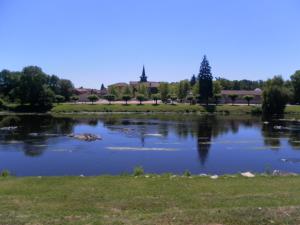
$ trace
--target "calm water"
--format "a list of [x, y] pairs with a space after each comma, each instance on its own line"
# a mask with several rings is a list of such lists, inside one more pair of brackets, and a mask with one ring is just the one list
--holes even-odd
[[[91, 175], [131, 173], [134, 167], [140, 165], [149, 173], [162, 173], [166, 172], [179, 173], [188, 170], [194, 174], [205, 173], [214, 174], [235, 173], [243, 171], [263, 172], [267, 170], [280, 169], [278, 170], [300, 173], [300, 122], [279, 121], [269, 124], [264, 124], [258, 117], [204, 116], [178, 115], [140, 115], [125, 114], [121, 115], [102, 115], [86, 117], [59, 117], [30, 115], [24, 116], [0, 116], [0, 170], [7, 169], [19, 176], [44, 175]], [[79, 141], [67, 135], [71, 133], [79, 134], [86, 133], [93, 133], [101, 136], [103, 140], [91, 142]], [[17, 126], [12, 130], [6, 130], [7, 126]], [[279, 130], [277, 126], [285, 127]]]

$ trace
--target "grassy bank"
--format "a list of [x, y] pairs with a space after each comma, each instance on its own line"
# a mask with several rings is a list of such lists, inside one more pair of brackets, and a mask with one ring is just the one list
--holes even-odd
[[173, 105], [169, 104], [151, 105], [153, 104], [135, 105], [130, 105], [114, 104], [110, 105], [106, 104], [60, 104], [53, 107], [52, 112], [55, 113], [60, 113], [83, 112], [177, 112], [181, 113], [198, 112], [204, 113], [211, 112], [221, 113], [244, 114], [250, 114], [252, 110], [256, 108], [255, 106], [245, 106], [247, 105], [240, 106], [236, 105], [232, 106], [230, 105], [210, 106], [208, 107], [196, 105], [180, 104]]
[[262, 177], [248, 178], [238, 177], [234, 178], [224, 177], [215, 180], [205, 177], [196, 177], [190, 178], [165, 176], [152, 178], [125, 176], [103, 176], [99, 177], [56, 177], [0, 178], [0, 218], [1, 224], [109, 224], [236, 224], [300, 224], [300, 177]]

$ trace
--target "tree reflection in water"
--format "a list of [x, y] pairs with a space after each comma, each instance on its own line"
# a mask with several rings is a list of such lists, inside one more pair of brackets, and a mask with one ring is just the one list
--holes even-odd
[[[50, 137], [63, 135], [68, 134], [73, 132], [73, 128], [76, 121], [72, 119], [68, 118], [55, 118], [49, 115], [24, 115], [20, 116], [0, 116], [0, 125], [3, 129], [1, 130], [1, 134], [0, 138], [1, 144], [20, 143], [23, 151], [27, 156], [40, 156], [47, 147], [48, 140]], [[7, 127], [17, 127], [16, 129], [8, 130], [4, 129]]]
[[[274, 149], [278, 149], [281, 145], [282, 138], [288, 139], [287, 143], [294, 149], [300, 149], [300, 123], [296, 121], [274, 121], [264, 125], [259, 117], [244, 116], [223, 116], [201, 115], [134, 115], [126, 115], [104, 115], [79, 117], [79, 116], [54, 117], [50, 115], [33, 115], [11, 116], [0, 116], [0, 127], [12, 127], [17, 126], [16, 130], [8, 130], [2, 129], [0, 132], [0, 138], [1, 144], [9, 144], [15, 142], [19, 142], [25, 154], [29, 156], [37, 156], [42, 154], [47, 148], [48, 140], [55, 135], [60, 136], [69, 134], [74, 132], [75, 125], [82, 124], [86, 124], [90, 126], [98, 126], [102, 123], [106, 129], [116, 129], [129, 137], [140, 138], [142, 147], [152, 142], [146, 143], [147, 138], [147, 134], [159, 134], [163, 139], [174, 133], [179, 138], [187, 139], [191, 137], [195, 140], [200, 163], [204, 166], [208, 159], [213, 140], [220, 135], [230, 132], [235, 133], [239, 132], [240, 126], [247, 127], [257, 126], [261, 131], [265, 146]], [[292, 128], [290, 129], [274, 130], [274, 125], [278, 126]], [[124, 128], [130, 128], [133, 127], [132, 131], [128, 132], [124, 132]]]

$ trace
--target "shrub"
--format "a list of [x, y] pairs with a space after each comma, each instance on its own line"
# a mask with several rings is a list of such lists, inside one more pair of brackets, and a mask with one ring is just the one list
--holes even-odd
[[251, 109], [251, 114], [254, 115], [261, 115], [262, 113], [262, 108], [260, 107], [255, 107]]
[[71, 96], [70, 100], [71, 98], [71, 102], [72, 101], [76, 103], [79, 99], [79, 97], [75, 95]]
[[92, 103], [92, 104], [100, 98], [98, 96], [93, 94], [94, 95], [89, 95], [88, 98]]
[[158, 102], [157, 104], [158, 100], [162, 99], [161, 98], [160, 94], [156, 94], [152, 95], [152, 97], [153, 101], [154, 99], [156, 106], [158, 104]]
[[188, 94], [187, 99], [190, 103], [191, 106], [195, 98], [194, 95], [189, 95]]
[[55, 95], [55, 102], [59, 104], [60, 103], [64, 102], [65, 101], [65, 97], [61, 95]]
[[1, 170], [1, 177], [8, 177], [10, 174], [11, 173], [7, 170], [3, 170], [2, 172]]
[[131, 96], [130, 95], [123, 95], [122, 97], [123, 101], [124, 99], [126, 106], [128, 102], [131, 98]]
[[233, 105], [235, 101], [238, 97], [238, 95], [236, 94], [231, 94], [227, 96], [231, 99], [232, 102], [232, 106]]
[[139, 166], [138, 166], [134, 168], [133, 175], [136, 176], [140, 176], [144, 174], [144, 170], [143, 167]]
[[115, 100], [116, 97], [114, 96], [116, 95], [110, 94], [106, 95], [104, 97], [108, 102], [109, 100], [109, 104], [111, 104], [111, 102]]
[[254, 96], [250, 95], [247, 95], [243, 97], [247, 102], [249, 107], [250, 104], [250, 101], [254, 99]]
[[145, 99], [145, 96], [142, 94], [138, 94], [136, 98], [140, 103], [140, 106]]
[[190, 177], [191, 176], [191, 172], [188, 170], [186, 170], [183, 175], [187, 177]]

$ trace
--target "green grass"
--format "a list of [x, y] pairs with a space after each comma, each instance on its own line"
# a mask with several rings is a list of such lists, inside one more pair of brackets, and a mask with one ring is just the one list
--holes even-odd
[[256, 106], [240, 106], [236, 105], [232, 106], [231, 105], [209, 106], [207, 109], [205, 106], [184, 104], [178, 104], [174, 105], [168, 104], [164, 104], [154, 105], [150, 104], [138, 105], [130, 105], [114, 104], [110, 105], [106, 104], [62, 104], [54, 106], [51, 112], [56, 113], [61, 113], [84, 112], [177, 112], [181, 113], [198, 112], [202, 113], [213, 112], [222, 113], [245, 114], [250, 114], [252, 109]]
[[0, 224], [70, 224], [74, 225], [79, 224], [236, 224], [300, 224], [300, 177], [262, 177], [248, 178], [238, 177], [234, 178], [228, 177], [221, 177], [216, 180], [204, 177], [184, 177], [156, 176], [152, 179], [151, 174], [149, 178], [142, 176], [138, 177], [128, 176], [72, 177], [47, 177], [39, 178], [35, 177], [19, 178], [10, 177], [0, 179]]
[[285, 113], [290, 114], [300, 114], [300, 105], [289, 105], [291, 106], [287, 106], [285, 110]]

